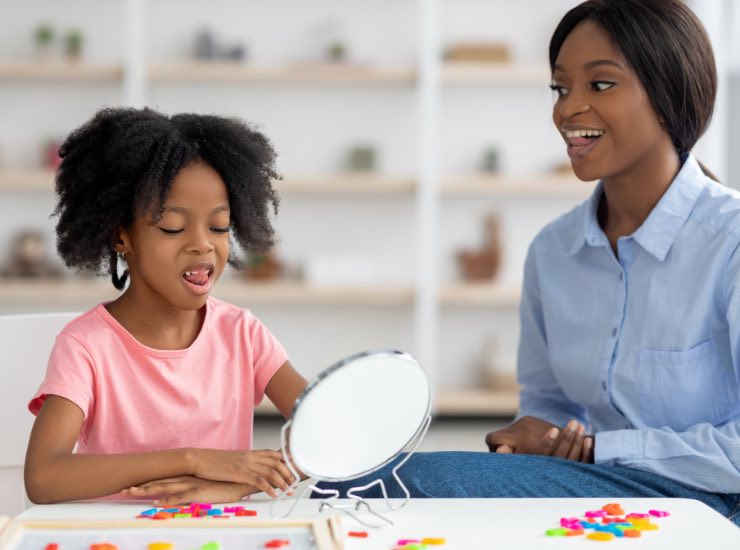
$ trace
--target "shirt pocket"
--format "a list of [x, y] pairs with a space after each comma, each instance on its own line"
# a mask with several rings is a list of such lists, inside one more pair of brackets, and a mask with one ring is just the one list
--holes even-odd
[[672, 351], [645, 349], [639, 352], [638, 385], [639, 403], [642, 419], [648, 427], [668, 427], [676, 431], [683, 431], [693, 425], [704, 422], [716, 424], [728, 417], [736, 384], [731, 367], [724, 364], [714, 340], [708, 340], [688, 350]]

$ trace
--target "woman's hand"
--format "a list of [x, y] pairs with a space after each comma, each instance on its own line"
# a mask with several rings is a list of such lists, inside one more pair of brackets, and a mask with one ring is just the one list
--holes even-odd
[[504, 453], [528, 454], [552, 456], [585, 462], [593, 462], [593, 438], [584, 435], [585, 427], [576, 420], [571, 420], [563, 431], [555, 425], [535, 417], [525, 416], [503, 429], [489, 433], [486, 437], [486, 442], [491, 452]]
[[275, 488], [286, 491], [295, 479], [283, 461], [281, 452], [272, 450], [228, 451], [205, 449], [190, 449], [192, 467], [190, 468], [192, 476], [206, 480], [221, 481], [248, 485], [257, 489], [253, 492], [262, 491], [275, 498], [277, 494]]
[[135, 487], [124, 489], [121, 493], [125, 495], [140, 498], [152, 497], [154, 505], [166, 506], [198, 502], [224, 503], [237, 501], [246, 495], [258, 492], [257, 488], [247, 484], [208, 480], [190, 476], [177, 477], [151, 481]]

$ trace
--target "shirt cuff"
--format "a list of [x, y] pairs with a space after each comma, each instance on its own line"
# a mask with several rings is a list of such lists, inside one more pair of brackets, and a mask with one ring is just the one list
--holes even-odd
[[619, 430], [600, 432], [595, 435], [594, 461], [596, 464], [615, 465], [624, 464], [624, 462], [631, 462], [644, 456], [644, 444], [643, 431], [633, 429], [631, 430]]

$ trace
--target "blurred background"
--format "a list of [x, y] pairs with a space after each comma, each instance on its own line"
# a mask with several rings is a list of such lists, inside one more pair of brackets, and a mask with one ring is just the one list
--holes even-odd
[[[0, 314], [39, 311], [83, 311], [117, 295], [109, 281], [69, 271], [55, 254], [53, 172], [58, 163], [57, 149], [67, 134], [104, 106], [149, 106], [167, 113], [187, 111], [233, 115], [252, 122], [270, 138], [279, 154], [281, 209], [275, 221], [281, 242], [268, 254], [247, 258], [247, 270], [226, 273], [213, 295], [253, 310], [282, 341], [295, 364], [309, 379], [345, 355], [367, 349], [391, 347], [407, 351], [418, 357], [433, 379], [435, 421], [424, 449], [483, 449], [483, 434], [511, 418], [518, 404], [514, 375], [521, 274], [528, 243], [545, 224], [587, 197], [593, 187], [574, 178], [561, 139], [552, 126], [547, 47], [552, 30], [576, 0], [213, 0], [0, 0]], [[698, 0], [690, 3], [709, 29], [719, 64], [720, 94], [712, 126], [695, 151], [728, 186], [740, 182], [740, 145], [740, 34], [740, 1]], [[254, 446], [276, 446], [279, 420], [269, 403], [260, 407]]]

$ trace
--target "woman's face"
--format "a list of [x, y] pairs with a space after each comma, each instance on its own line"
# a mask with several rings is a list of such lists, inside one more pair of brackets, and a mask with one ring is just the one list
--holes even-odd
[[557, 94], [553, 112], [553, 120], [564, 139], [576, 175], [585, 182], [627, 175], [639, 169], [642, 162], [650, 162], [652, 154], [664, 150], [671, 142], [670, 136], [661, 124], [640, 81], [619, 51], [615, 47], [606, 33], [598, 24], [590, 20], [584, 20], [571, 31], [563, 43], [558, 55], [553, 73], [553, 87]]

